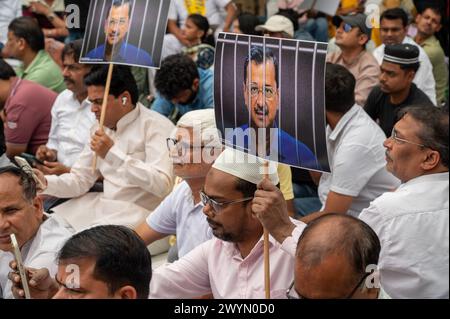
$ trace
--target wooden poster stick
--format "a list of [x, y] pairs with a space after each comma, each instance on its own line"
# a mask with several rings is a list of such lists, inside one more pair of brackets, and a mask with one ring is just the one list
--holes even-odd
[[[105, 120], [107, 104], [109, 95], [110, 87], [112, 76], [114, 64], [109, 64], [109, 66], [107, 78], [102, 106], [101, 115], [99, 123], [99, 128], [103, 133], [103, 129]], [[94, 154], [93, 167], [93, 171], [95, 172], [97, 165], [98, 158], [97, 154]]]
[[[269, 250], [270, 248], [269, 243], [270, 245], [269, 238], [269, 233], [265, 228], [264, 231], [264, 264], [265, 286], [265, 299], [270, 299], [271, 297], [270, 288], [271, 290], [270, 277], [270, 254]], [[267, 160], [264, 164], [264, 178], [270, 179], [269, 178], [269, 163]]]

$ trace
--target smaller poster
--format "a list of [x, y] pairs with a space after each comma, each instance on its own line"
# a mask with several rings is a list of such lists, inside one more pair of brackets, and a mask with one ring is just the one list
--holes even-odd
[[152, 68], [160, 68], [161, 56], [165, 32], [167, 25], [170, 1], [164, 0], [92, 0], [90, 6], [80, 63], [105, 64], [109, 63], [143, 67]]

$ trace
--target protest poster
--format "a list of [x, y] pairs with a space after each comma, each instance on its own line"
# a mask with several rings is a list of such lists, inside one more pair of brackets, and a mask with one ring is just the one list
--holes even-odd
[[326, 139], [325, 90], [325, 76], [327, 44], [323, 43], [220, 33], [216, 49], [215, 72], [215, 105], [217, 126], [222, 135], [224, 144], [267, 160], [313, 171], [330, 172]]

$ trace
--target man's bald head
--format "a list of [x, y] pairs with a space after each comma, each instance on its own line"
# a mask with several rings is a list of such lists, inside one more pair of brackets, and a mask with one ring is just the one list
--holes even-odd
[[367, 273], [366, 270], [368, 265], [377, 265], [380, 251], [380, 242], [374, 231], [366, 224], [360, 220], [347, 215], [335, 214], [329, 214], [314, 221], [307, 226], [299, 239], [296, 255], [295, 279], [299, 292], [310, 298], [345, 298]]

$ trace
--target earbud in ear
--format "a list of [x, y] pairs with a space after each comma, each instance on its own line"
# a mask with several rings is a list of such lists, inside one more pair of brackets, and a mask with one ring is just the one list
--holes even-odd
[[122, 104], [125, 106], [127, 104], [128, 98], [126, 97], [122, 97]]

